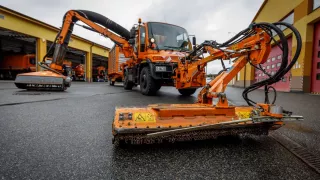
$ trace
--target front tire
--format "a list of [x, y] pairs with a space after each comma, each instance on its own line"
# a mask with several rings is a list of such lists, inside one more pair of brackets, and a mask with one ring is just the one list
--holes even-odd
[[178, 89], [179, 93], [183, 96], [189, 96], [195, 93], [196, 89], [197, 88], [191, 88], [187, 89]]
[[157, 91], [157, 87], [156, 82], [152, 77], [151, 75], [150, 68], [148, 67], [144, 67], [141, 72], [140, 75], [140, 90], [142, 94], [150, 96], [151, 95], [155, 95]]
[[161, 89], [162, 85], [160, 82], [157, 82], [156, 85], [156, 91], [159, 91]]

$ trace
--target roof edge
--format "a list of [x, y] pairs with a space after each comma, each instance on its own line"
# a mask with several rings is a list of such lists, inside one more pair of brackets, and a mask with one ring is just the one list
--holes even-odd
[[257, 12], [252, 21], [253, 22], [254, 22], [264, 7], [265, 5], [268, 1], [269, 0], [264, 0], [264, 1]]
[[[34, 18], [21, 13], [14, 10], [8, 8], [1, 5], [0, 4], [0, 9], [3, 9], [8, 12], [12, 14], [20, 16], [26, 19], [28, 19], [34, 22], [35, 23], [37, 23], [54, 30], [57, 31], [59, 31], [59, 28], [44, 22]], [[79, 36], [74, 34], [72, 34], [72, 37], [88, 42], [95, 45], [96, 46], [100, 46], [98, 47], [104, 48], [108, 50], [110, 50], [110, 48], [94, 42]]]

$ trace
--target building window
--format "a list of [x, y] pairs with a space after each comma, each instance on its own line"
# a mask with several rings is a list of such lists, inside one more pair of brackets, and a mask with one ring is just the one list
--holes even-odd
[[274, 57], [273, 56], [272, 61], [275, 61], [276, 58]]
[[320, 39], [318, 42], [318, 46], [320, 47]]
[[265, 68], [267, 67], [263, 67], [263, 70], [267, 69]]
[[282, 82], [286, 82], [286, 77], [283, 77], [282, 80]]
[[317, 65], [317, 69], [320, 69], [320, 62], [318, 62]]
[[262, 74], [257, 75], [260, 77], [261, 75]]
[[320, 0], [313, 0], [313, 10], [317, 9], [320, 5]]
[[282, 57], [282, 55], [278, 55], [277, 59], [281, 59]]
[[267, 66], [267, 69], [270, 69], [270, 66]]
[[281, 63], [277, 63], [277, 67], [280, 67], [281, 65]]
[[275, 68], [275, 64], [272, 64], [271, 68]]
[[269, 64], [270, 60], [270, 59], [268, 59], [267, 61]]
[[[294, 22], [294, 12], [292, 12], [292, 13], [288, 15], [285, 19], [282, 20], [282, 22], [287, 22], [285, 23], [293, 24]], [[280, 26], [280, 28], [282, 31], [286, 29], [288, 27], [284, 26]]]
[[318, 58], [320, 58], [320, 51], [318, 51]]
[[[291, 26], [294, 22], [294, 12], [291, 13], [280, 22], [285, 22], [291, 24]], [[276, 27], [278, 27], [283, 31], [284, 30], [288, 27], [280, 25], [278, 26]], [[273, 30], [272, 29], [272, 34], [273, 36], [277, 35], [275, 31]]]
[[320, 73], [317, 73], [316, 78], [316, 80], [320, 80]]

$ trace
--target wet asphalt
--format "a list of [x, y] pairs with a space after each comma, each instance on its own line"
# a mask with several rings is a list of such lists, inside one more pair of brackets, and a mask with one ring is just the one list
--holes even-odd
[[[320, 175], [315, 172], [280, 145], [273, 139], [267, 136], [258, 137], [254, 136], [228, 137], [205, 141], [170, 144], [116, 147], [112, 143], [111, 127], [115, 107], [121, 107], [125, 106], [138, 107], [153, 103], [192, 103], [196, 100], [196, 96], [182, 97], [174, 88], [162, 87], [157, 96], [151, 97], [142, 96], [136, 87], [133, 91], [124, 90], [120, 85], [112, 87], [105, 83], [73, 83], [72, 87], [65, 92], [42, 92], [22, 91], [15, 88], [12, 82], [0, 82], [0, 179], [305, 179], [320, 179]], [[308, 144], [317, 141], [317, 135], [308, 141], [293, 133], [306, 134], [294, 128], [282, 128], [281, 130], [296, 141]], [[231, 87], [229, 91], [231, 101], [240, 104], [244, 101], [239, 98], [241, 89]], [[311, 120], [306, 123], [311, 125], [317, 118], [310, 115]], [[318, 147], [309, 145], [311, 149]], [[261, 96], [257, 94], [257, 99]]]

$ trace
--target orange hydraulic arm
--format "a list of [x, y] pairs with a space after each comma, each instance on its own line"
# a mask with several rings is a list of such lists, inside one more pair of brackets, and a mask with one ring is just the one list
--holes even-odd
[[[128, 44], [128, 37], [124, 37], [120, 35], [120, 36], [115, 33], [111, 31], [106, 27], [103, 27], [97, 24], [104, 20], [111, 27], [116, 30], [122, 27], [103, 16], [89, 11], [73, 10], [69, 10], [65, 15], [63, 20], [63, 24], [61, 30], [57, 36], [55, 41], [56, 45], [53, 57], [53, 61], [50, 66], [50, 68], [55, 70], [62, 71], [62, 65], [64, 56], [67, 50], [67, 48], [73, 29], [74, 24], [79, 20], [90, 27], [82, 26], [87, 29], [101, 34], [109, 38], [117, 44], [121, 45], [123, 52], [126, 57], [129, 57], [133, 55], [132, 51], [133, 51], [132, 47]], [[123, 35], [125, 31], [123, 29], [119, 29], [124, 31], [122, 33]]]
[[[225, 49], [216, 49], [210, 46], [206, 45], [204, 47], [205, 51], [211, 54], [207, 57], [196, 61], [192, 61], [181, 62], [178, 69], [175, 77], [180, 84], [180, 85], [184, 85], [184, 88], [192, 87], [192, 83], [201, 83], [202, 79], [199, 79], [199, 74], [207, 64], [209, 62], [219, 59], [224, 60], [228, 59], [237, 58], [234, 64], [228, 71], [224, 71], [217, 76], [217, 77], [207, 84], [207, 86], [202, 89], [198, 96], [198, 103], [207, 104], [212, 104], [212, 98], [217, 98], [223, 96], [226, 86], [249, 61], [255, 65], [264, 63], [266, 61], [271, 49], [270, 40], [270, 36], [266, 32], [259, 28], [254, 28], [255, 34]], [[227, 101], [224, 101], [225, 97], [221, 97], [217, 105], [218, 106], [228, 106]]]

